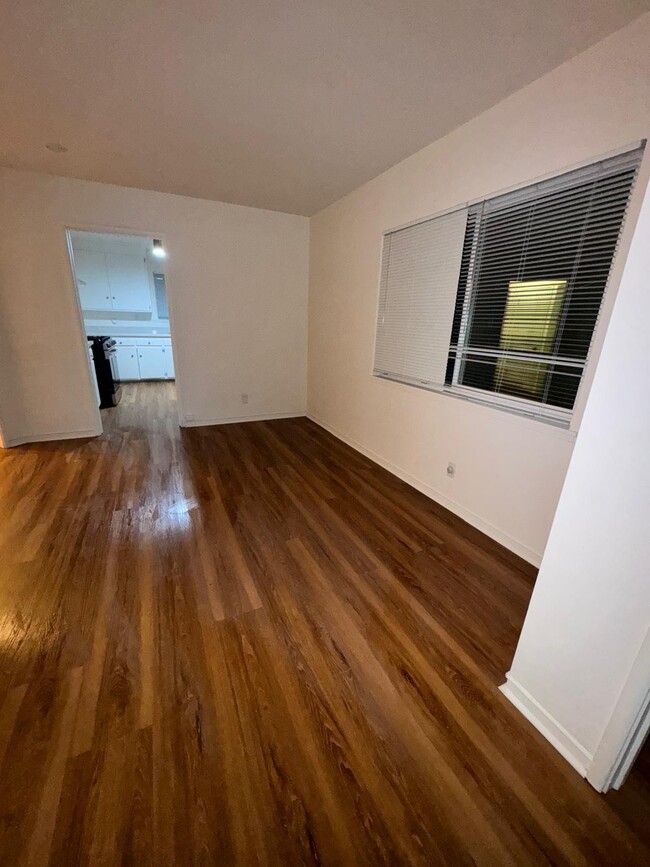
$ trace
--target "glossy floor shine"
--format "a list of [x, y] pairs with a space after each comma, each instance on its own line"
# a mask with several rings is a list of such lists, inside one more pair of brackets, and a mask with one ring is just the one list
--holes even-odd
[[119, 408], [104, 413], [106, 433], [101, 439], [22, 447], [0, 454], [0, 865], [227, 865], [642, 864], [650, 858], [640, 839], [639, 803], [629, 824], [576, 774], [496, 691], [511, 659], [534, 579], [531, 568], [303, 418], [178, 431], [171, 383], [129, 386]]

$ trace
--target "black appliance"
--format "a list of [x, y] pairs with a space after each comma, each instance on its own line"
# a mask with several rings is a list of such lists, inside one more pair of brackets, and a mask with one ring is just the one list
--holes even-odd
[[116, 341], [108, 336], [87, 336], [91, 345], [96, 376], [100, 398], [100, 409], [116, 406], [121, 397], [121, 392], [117, 362]]

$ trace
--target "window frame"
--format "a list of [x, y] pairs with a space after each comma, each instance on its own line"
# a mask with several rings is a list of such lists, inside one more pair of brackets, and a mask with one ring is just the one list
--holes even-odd
[[[574, 359], [561, 360], [564, 366], [577, 367], [581, 369], [580, 382], [573, 409], [567, 409], [524, 398], [519, 398], [462, 384], [460, 380], [465, 360], [464, 354], [457, 352], [455, 359], [451, 385], [444, 385], [443, 393], [530, 417], [564, 427], [569, 427], [575, 408], [589, 357], [583, 362], [578, 362]], [[460, 326], [457, 346], [461, 346], [469, 329], [474, 292], [473, 276], [476, 250], [478, 246], [479, 231], [475, 231], [473, 238]], [[499, 350], [477, 349], [471, 352], [475, 355], [485, 355], [496, 359], [505, 357]], [[558, 356], [531, 355], [529, 360], [544, 363], [558, 363]], [[601, 310], [607, 288], [606, 286], [601, 303]], [[450, 351], [452, 346], [450, 337]]]
[[[636, 213], [638, 183], [641, 173], [646, 174], [647, 162], [644, 158], [646, 141], [642, 139], [598, 157], [594, 157], [507, 188], [383, 231], [382, 240], [393, 232], [416, 225], [463, 208], [468, 209], [468, 218], [473, 209], [477, 220], [466, 281], [460, 329], [456, 346], [461, 348], [469, 331], [474, 292], [474, 274], [480, 233], [478, 229], [485, 204], [495, 199], [508, 197], [514, 203], [527, 199], [540, 184], [549, 189], [554, 182], [561, 188], [568, 184], [562, 179], [569, 174], [584, 171], [596, 170], [600, 164], [619, 158], [631, 157], [638, 151], [638, 160], [609, 273], [600, 303], [599, 312], [591, 336], [589, 348], [584, 360], [571, 359], [554, 356], [547, 357], [536, 355], [533, 360], [545, 363], [560, 363], [564, 366], [574, 366], [580, 369], [580, 379], [572, 408], [568, 409], [520, 397], [515, 397], [463, 384], [459, 381], [464, 359], [461, 353], [456, 353], [451, 384], [446, 383], [441, 390], [421, 383], [412, 382], [372, 370], [374, 377], [449, 396], [512, 415], [523, 420], [541, 422], [556, 429], [565, 429], [574, 436], [584, 407], [584, 394], [593, 379], [592, 359], [599, 354], [603, 337], [610, 315], [622, 265], [620, 251], [627, 246], [635, 220], [629, 218]], [[499, 351], [494, 351], [495, 357], [504, 357]], [[380, 281], [381, 275], [382, 254], [380, 249]], [[449, 346], [450, 352], [452, 346], [450, 334]]]
[[[611, 282], [611, 272], [617, 257], [621, 235], [625, 228], [629, 204], [634, 191], [644, 151], [645, 142], [641, 142], [636, 148], [628, 148], [616, 154], [601, 158], [530, 183], [525, 183], [506, 193], [487, 196], [468, 208], [468, 221], [472, 212], [475, 221], [468, 267], [463, 286], [463, 305], [457, 342], [453, 345], [450, 336], [449, 351], [451, 355], [452, 345], [456, 348], [451, 384], [445, 383], [444, 391], [449, 394], [478, 402], [566, 427], [570, 427], [583, 384], [585, 371], [591, 358], [594, 340]], [[580, 175], [597, 178], [604, 165], [620, 159], [623, 163], [638, 152], [638, 160], [618, 236], [585, 359], [581, 361], [548, 354], [532, 354], [524, 360], [580, 368], [580, 378], [572, 408], [562, 408], [540, 401], [518, 397], [463, 384], [461, 380], [467, 358], [467, 351], [476, 294], [476, 278], [480, 272], [480, 259], [477, 254], [481, 238], [481, 225], [486, 216], [486, 204], [494, 202], [499, 203], [492, 213], [506, 212], [512, 207], [534, 201], [538, 192], [571, 190], [580, 183]], [[498, 349], [472, 348], [471, 355], [491, 357], [497, 359], [509, 357]], [[626, 169], [621, 165], [620, 169], [614, 168], [605, 175], [614, 175]]]

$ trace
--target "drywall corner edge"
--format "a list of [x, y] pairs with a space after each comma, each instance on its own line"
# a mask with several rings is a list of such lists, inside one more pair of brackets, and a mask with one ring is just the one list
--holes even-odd
[[592, 754], [587, 750], [520, 684], [508, 672], [506, 682], [498, 688], [504, 695], [520, 712], [551, 744], [582, 777], [586, 777], [593, 758]]

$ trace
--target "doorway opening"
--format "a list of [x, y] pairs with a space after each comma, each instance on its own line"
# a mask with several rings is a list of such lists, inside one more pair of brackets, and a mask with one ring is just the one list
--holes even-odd
[[71, 261], [87, 345], [89, 368], [103, 429], [108, 431], [128, 427], [129, 407], [146, 403], [165, 408], [165, 415], [176, 408], [175, 370], [166, 283], [166, 250], [161, 239], [151, 236], [68, 229], [67, 234]]

